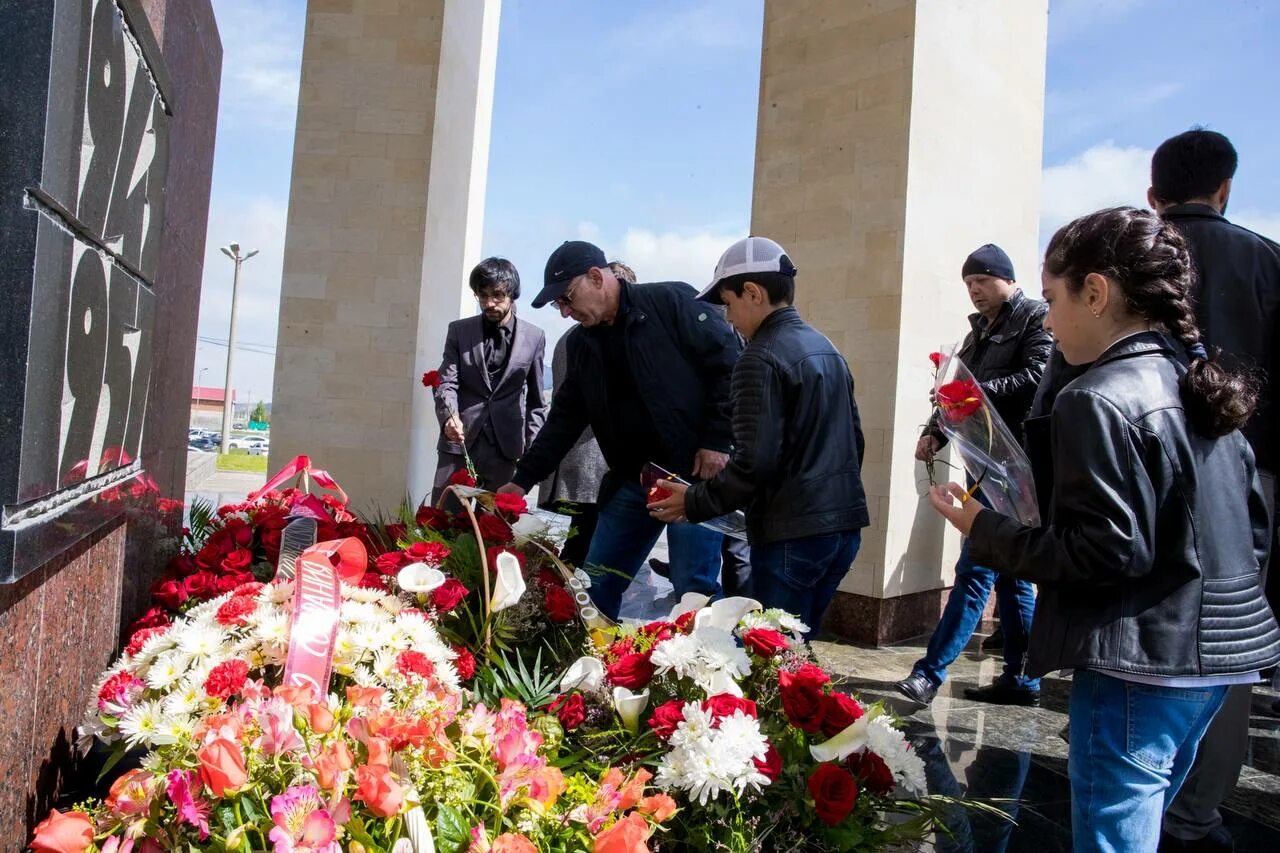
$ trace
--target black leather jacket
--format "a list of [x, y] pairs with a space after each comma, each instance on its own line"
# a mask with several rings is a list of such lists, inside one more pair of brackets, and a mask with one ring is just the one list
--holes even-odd
[[[740, 347], [731, 327], [718, 310], [695, 300], [696, 290], [681, 281], [630, 285], [622, 282], [630, 308], [622, 318], [626, 359], [639, 396], [657, 434], [653, 442], [662, 452], [654, 461], [685, 477], [690, 477], [695, 455], [700, 448], [729, 453], [732, 441], [728, 388]], [[600, 338], [581, 326], [567, 333], [565, 380], [553, 398], [551, 411], [536, 439], [519, 462], [512, 481], [528, 490], [551, 474], [589, 425], [604, 457], [612, 469], [630, 456], [621, 436], [616, 435], [610, 415], [609, 368]], [[618, 487], [616, 477], [607, 476], [599, 497], [601, 502]]]
[[1052, 466], [1051, 524], [1033, 529], [986, 509], [978, 515], [969, 536], [974, 562], [1041, 584], [1030, 643], [1027, 674], [1038, 675], [1061, 668], [1085, 667], [1165, 677], [1243, 674], [1266, 668], [1280, 662], [1280, 632], [1259, 583], [1270, 540], [1270, 521], [1249, 445], [1239, 432], [1214, 440], [1190, 432], [1180, 399], [1179, 380], [1185, 369], [1179, 349], [1158, 332], [1145, 332], [1119, 341], [1058, 395], [1052, 412], [1051, 450], [1029, 441], [1033, 467]]
[[[1052, 338], [1042, 327], [1048, 305], [1017, 290], [1004, 305], [996, 319], [989, 323], [978, 312], [969, 316], [971, 331], [956, 354], [979, 383], [1014, 436], [1021, 435], [1021, 425], [1029, 409], [1052, 348]], [[947, 440], [936, 426], [936, 412], [927, 429], [944, 446]]]
[[713, 480], [693, 485], [685, 494], [685, 512], [690, 521], [702, 521], [741, 508], [746, 508], [749, 541], [754, 544], [858, 530], [868, 525], [869, 519], [860, 472], [864, 444], [851, 376], [845, 359], [826, 337], [803, 321], [795, 308], [789, 307], [768, 315], [742, 354], [732, 377], [734, 453], [728, 465]]

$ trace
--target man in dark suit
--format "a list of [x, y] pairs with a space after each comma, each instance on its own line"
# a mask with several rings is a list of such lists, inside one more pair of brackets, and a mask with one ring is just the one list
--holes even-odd
[[457, 471], [465, 467], [464, 442], [482, 486], [493, 489], [511, 480], [517, 462], [540, 429], [548, 411], [543, 386], [545, 336], [543, 330], [527, 320], [518, 320], [514, 306], [521, 292], [518, 271], [509, 260], [489, 257], [472, 270], [469, 283], [481, 310], [480, 315], [454, 321], [449, 325], [435, 403], [442, 430], [438, 446], [439, 462], [434, 483], [433, 502]]
[[[1185, 237], [1196, 274], [1193, 295], [1197, 323], [1207, 346], [1220, 349], [1225, 365], [1246, 367], [1256, 372], [1261, 383], [1257, 409], [1242, 431], [1254, 451], [1257, 469], [1274, 513], [1277, 475], [1280, 470], [1280, 328], [1280, 245], [1224, 218], [1238, 161], [1237, 152], [1224, 134], [1195, 128], [1167, 140], [1155, 150], [1152, 160], [1148, 203]], [[1235, 846], [1217, 807], [1234, 786], [1248, 750], [1251, 700], [1251, 684], [1235, 684], [1203, 738], [1188, 777], [1165, 813], [1160, 851], [1231, 851]], [[1270, 571], [1263, 565], [1271, 606], [1278, 607], [1274, 538]]]

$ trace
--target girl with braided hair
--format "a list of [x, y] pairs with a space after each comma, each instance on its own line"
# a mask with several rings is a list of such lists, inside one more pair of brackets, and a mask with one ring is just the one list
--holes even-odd
[[1033, 677], [1059, 669], [1074, 670], [1069, 709], [1073, 836], [1076, 851], [1156, 851], [1162, 814], [1189, 771], [1199, 739], [1221, 705], [1228, 685], [1256, 682], [1259, 672], [1280, 662], [1280, 632], [1259, 584], [1270, 536], [1268, 512], [1250, 448], [1238, 430], [1255, 407], [1256, 385], [1252, 377], [1226, 369], [1202, 345], [1188, 296], [1192, 271], [1185, 240], [1152, 212], [1121, 206], [1082, 217], [1059, 229], [1047, 247], [1042, 279], [1049, 310], [1044, 323], [1068, 363], [1089, 367], [1057, 395], [1046, 442], [1027, 447], [1038, 478], [1051, 477], [1050, 505], [1042, 508], [1043, 526], [1032, 529], [969, 500], [957, 483], [931, 490], [934, 507], [967, 536], [977, 562], [1041, 585], [1026, 670]]

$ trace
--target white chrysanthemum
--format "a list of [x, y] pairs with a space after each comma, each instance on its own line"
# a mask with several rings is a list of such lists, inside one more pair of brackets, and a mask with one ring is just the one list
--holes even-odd
[[163, 699], [162, 706], [165, 713], [172, 715], [187, 715], [194, 714], [199, 709], [205, 696], [202, 684], [186, 677]]
[[286, 582], [268, 584], [261, 594], [265, 595], [270, 602], [277, 604], [283, 604], [292, 600], [295, 586], [294, 581], [284, 581]]
[[751, 673], [750, 659], [746, 652], [739, 646], [729, 631], [712, 628], [703, 628], [695, 631], [692, 636], [701, 644], [701, 656], [714, 669], [724, 671], [736, 677], [745, 677]]
[[166, 717], [158, 700], [144, 700], [137, 703], [124, 714], [119, 723], [119, 730], [131, 747], [151, 745], [174, 742], [163, 740], [162, 728], [166, 722]]
[[378, 606], [370, 602], [353, 600], [346, 600], [340, 605], [339, 617], [342, 622], [353, 625], [366, 624], [373, 624], [389, 619], [388, 614]]
[[356, 684], [360, 686], [380, 686], [381, 682], [369, 666], [362, 665], [356, 667], [352, 673], [351, 677]]
[[133, 656], [132, 661], [135, 666], [144, 666], [150, 664], [163, 652], [173, 648], [175, 644], [170, 632], [166, 631], [162, 634], [151, 636], [143, 643], [137, 654]]
[[872, 719], [867, 728], [868, 749], [880, 757], [893, 774], [896, 783], [911, 794], [920, 795], [927, 793], [927, 782], [925, 777], [923, 760], [912, 750], [900, 731], [895, 728], [890, 718], [885, 714]]
[[263, 615], [257, 622], [254, 634], [263, 645], [272, 644], [281, 644], [286, 643], [289, 637], [289, 616], [283, 611], [277, 609]]
[[194, 734], [195, 722], [193, 717], [183, 714], [164, 713], [163, 717], [159, 725], [159, 737], [153, 742], [163, 744], [175, 743], [192, 738]]
[[342, 599], [358, 602], [377, 604], [385, 593], [377, 589], [356, 587], [342, 582], [341, 587], [341, 595]]
[[374, 657], [373, 662], [371, 667], [372, 671], [381, 681], [386, 682], [396, 675], [396, 659], [399, 652], [383, 650], [377, 653]]
[[178, 640], [178, 649], [187, 654], [193, 659], [205, 659], [225, 655], [228, 650], [228, 634], [217, 625], [207, 625], [191, 624]]
[[377, 602], [382, 609], [392, 616], [397, 615], [407, 607], [406, 603], [399, 597], [388, 593], [382, 592]]
[[[185, 614], [185, 619], [189, 625], [214, 625], [218, 609], [231, 597], [231, 592], [226, 592], [199, 604], [189, 610]], [[175, 629], [180, 627], [183, 623], [179, 622], [174, 625]]]
[[688, 635], [677, 635], [660, 643], [654, 648], [651, 659], [659, 674], [674, 672], [678, 677], [690, 679], [707, 693], [726, 692], [737, 687], [732, 680], [748, 676], [751, 671], [750, 659], [730, 632], [705, 625]]
[[740, 629], [745, 630], [756, 628], [761, 628], [779, 631], [790, 635], [791, 639], [797, 642], [803, 642], [804, 636], [810, 628], [797, 617], [785, 611], [775, 608], [766, 610], [745, 613], [739, 623]]
[[148, 669], [145, 680], [153, 690], [162, 691], [167, 690], [187, 675], [191, 664], [191, 656], [181, 649], [172, 649], [161, 654]]
[[678, 634], [656, 645], [653, 650], [650, 660], [659, 672], [671, 670], [681, 677], [687, 677], [699, 656], [698, 644], [692, 635]]
[[164, 756], [157, 752], [148, 752], [143, 758], [141, 762], [141, 769], [150, 774], [163, 776], [169, 772], [172, 768], [168, 761]]
[[763, 759], [767, 752], [768, 742], [759, 727], [758, 721], [739, 710], [715, 723], [711, 713], [702, 709], [699, 703], [690, 702], [683, 707], [683, 718], [669, 740], [670, 751], [660, 761], [655, 781], [661, 787], [686, 791], [690, 798], [704, 805], [724, 791], [733, 791], [740, 794], [750, 787], [758, 789], [770, 783], [755, 765], [755, 758]]
[[76, 745], [81, 754], [87, 754], [96, 738], [106, 740], [104, 736], [108, 729], [96, 715], [94, 716], [85, 718], [76, 729], [77, 738]]

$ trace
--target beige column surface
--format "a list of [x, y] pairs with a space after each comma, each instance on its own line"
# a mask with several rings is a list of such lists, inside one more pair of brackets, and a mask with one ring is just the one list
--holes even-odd
[[914, 444], [929, 413], [930, 352], [963, 337], [971, 310], [959, 273], [965, 255], [984, 242], [997, 242], [1009, 252], [1029, 294], [1038, 297], [1037, 221], [1039, 204], [1047, 0], [766, 0], [752, 222], [753, 233], [775, 238], [790, 250], [799, 270], [797, 303], [804, 317], [826, 333], [851, 362], [867, 446], [863, 472], [872, 517], [858, 559], [840, 589], [863, 596], [886, 599], [949, 585], [958, 544], [921, 497], [927, 484], [924, 468], [913, 460]]
[[420, 497], [424, 446], [434, 448], [436, 424], [426, 391], [417, 381], [422, 371], [438, 364], [446, 324], [463, 313], [466, 270], [478, 260], [500, 0], [310, 0], [308, 5], [285, 251], [273, 400], [272, 467], [302, 452], [335, 475], [360, 507], [393, 511], [409, 490]]

